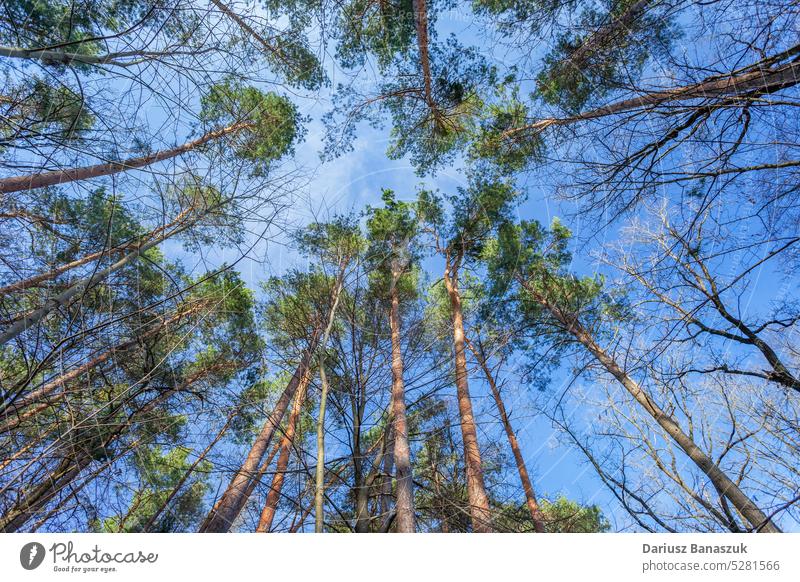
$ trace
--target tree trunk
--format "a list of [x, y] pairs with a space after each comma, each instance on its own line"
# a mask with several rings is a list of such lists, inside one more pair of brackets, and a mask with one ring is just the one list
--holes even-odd
[[9, 431], [19, 425], [20, 421], [30, 415], [20, 413], [23, 409], [33, 404], [39, 403], [55, 391], [109, 360], [139, 345], [141, 341], [162, 331], [170, 325], [192, 313], [200, 309], [194, 308], [172, 316], [168, 319], [152, 327], [135, 338], [126, 341], [104, 352], [85, 363], [62, 375], [41, 385], [19, 401], [15, 401], [19, 394], [9, 402], [0, 406], [0, 417], [4, 422], [0, 427], [0, 433]]
[[300, 416], [307, 388], [310, 381], [310, 373], [306, 373], [295, 397], [293, 408], [290, 415], [285, 432], [281, 441], [279, 454], [276, 469], [256, 531], [262, 533], [269, 532], [277, 510], [293, 444], [298, 420]]
[[321, 385], [321, 390], [318, 416], [316, 426], [316, 436], [317, 452], [315, 476], [315, 496], [314, 500], [315, 516], [315, 533], [323, 533], [324, 529], [324, 468], [325, 458], [324, 454], [325, 428], [325, 415], [328, 390], [328, 385], [327, 376], [323, 364], [319, 369]]
[[480, 452], [468, 383], [463, 317], [461, 300], [458, 284], [457, 270], [453, 268], [449, 259], [444, 278], [452, 310], [453, 337], [455, 354], [455, 375], [460, 422], [463, 441], [469, 505], [473, 531], [483, 533], [492, 531], [489, 501], [486, 493]]
[[0, 297], [12, 293], [39, 286], [43, 283], [54, 279], [64, 273], [106, 256], [116, 255], [136, 247], [157, 236], [172, 227], [178, 225], [185, 216], [188, 211], [183, 211], [174, 220], [167, 224], [159, 227], [137, 240], [127, 242], [110, 249], [104, 249], [90, 254], [35, 276], [0, 287]]
[[143, 156], [134, 157], [121, 161], [40, 173], [0, 179], [0, 193], [8, 193], [57, 185], [111, 175], [134, 169], [142, 168], [192, 151], [208, 143], [228, 135], [237, 133], [252, 126], [250, 122], [240, 122], [224, 128], [208, 132], [199, 138], [188, 142], [180, 146]]
[[[598, 108], [565, 118], [546, 118], [530, 124], [509, 129], [502, 133], [501, 139], [520, 139], [519, 135], [535, 136], [550, 126], [563, 126], [617, 114], [639, 110], [643, 111], [660, 105], [696, 99], [702, 99], [707, 107], [710, 99], [753, 99], [796, 85], [800, 80], [800, 61], [794, 60], [788, 63], [767, 68], [754, 65], [745, 72], [721, 77], [715, 76], [695, 84], [670, 89], [649, 91], [640, 96], [615, 102]], [[784, 58], [800, 50], [800, 46], [796, 46], [779, 56]], [[771, 62], [776, 59], [766, 59]]]
[[384, 452], [382, 456], [381, 481], [381, 485], [379, 497], [379, 505], [380, 515], [382, 520], [381, 531], [389, 531], [390, 525], [389, 521], [394, 519], [391, 506], [393, 490], [394, 458], [394, 445], [393, 428], [385, 431], [384, 437], [387, 441]]
[[43, 508], [67, 485], [79, 475], [81, 471], [89, 465], [93, 460], [91, 456], [82, 453], [78, 458], [70, 455], [63, 459], [55, 470], [41, 483], [26, 493], [22, 500], [6, 512], [0, 520], [0, 532], [7, 533], [14, 532], [18, 530], [39, 511]]
[[752, 527], [753, 531], [775, 533], [780, 532], [779, 528], [768, 517], [705, 452], [701, 450], [690, 436], [684, 432], [676, 421], [661, 409], [636, 381], [631, 378], [604, 349], [597, 344], [589, 332], [575, 319], [567, 316], [537, 293], [524, 280], [519, 279], [523, 286], [537, 302], [547, 309], [562, 326], [569, 333], [591, 353], [595, 358], [633, 397], [674, 441], [709, 479], [718, 492], [731, 502]]
[[467, 339], [468, 345], [472, 350], [484, 373], [491, 390], [515, 460], [528, 507], [535, 531], [539, 533], [545, 533], [545, 522], [534, 492], [523, 455], [522, 455], [516, 435], [511, 424], [498, 387], [494, 377], [487, 363], [484, 351], [479, 342], [477, 350]]
[[340, 267], [331, 308], [331, 315], [323, 335], [320, 355], [319, 370], [321, 385], [321, 391], [318, 416], [316, 426], [317, 448], [317, 456], [315, 474], [315, 496], [314, 500], [315, 516], [315, 533], [322, 533], [324, 529], [324, 492], [325, 488], [324, 475], [324, 464], [325, 460], [324, 449], [325, 412], [328, 392], [328, 383], [325, 368], [324, 351], [327, 345], [333, 325], [335, 313], [338, 307], [344, 282], [344, 275], [347, 262], [345, 260]]
[[408, 434], [404, 386], [402, 349], [400, 341], [400, 331], [401, 325], [399, 309], [399, 296], [396, 283], [399, 276], [393, 272], [393, 281], [391, 291], [391, 302], [390, 319], [392, 354], [391, 366], [392, 370], [392, 405], [394, 445], [393, 453], [395, 468], [397, 497], [395, 506], [396, 514], [396, 531], [400, 533], [413, 533], [415, 529], [415, 517], [412, 472]]
[[425, 99], [428, 106], [431, 110], [435, 111], [436, 109], [432, 93], [431, 71], [430, 68], [429, 45], [428, 24], [426, 0], [412, 0], [418, 50], [423, 77]]
[[304, 353], [292, 377], [265, 423], [242, 465], [233, 477], [219, 501], [206, 518], [200, 529], [204, 533], [219, 533], [228, 531], [246, 503], [248, 487], [256, 475], [261, 461], [273, 438], [276, 430], [279, 426], [288, 407], [304, 377], [309, 372], [310, 364], [319, 342], [319, 329], [312, 334], [308, 347]]
[[619, 16], [610, 15], [611, 21], [603, 25], [588, 36], [566, 59], [571, 66], [580, 68], [585, 66], [587, 58], [600, 46], [608, 44], [618, 34], [629, 29], [635, 20], [641, 17], [650, 4], [658, 2], [660, 0], [638, 0], [625, 9]]
[[[93, 462], [94, 458], [88, 447], [81, 447], [80, 433], [77, 438], [73, 439], [71, 444], [63, 446], [54, 456], [62, 459], [56, 469], [38, 485], [28, 493], [0, 518], [0, 532], [15, 532], [40, 510], [46, 506], [62, 489], [68, 485], [87, 467]], [[152, 410], [175, 393], [185, 388], [191, 382], [184, 382], [179, 386], [160, 393], [131, 414], [124, 425], [118, 424], [99, 446], [107, 452], [113, 443], [117, 441], [124, 431], [136, 418]], [[111, 426], [116, 413], [122, 408], [123, 403], [119, 401], [115, 410], [109, 412], [108, 416], [100, 421], [106, 421], [105, 426]], [[80, 432], [80, 426], [72, 429]]]

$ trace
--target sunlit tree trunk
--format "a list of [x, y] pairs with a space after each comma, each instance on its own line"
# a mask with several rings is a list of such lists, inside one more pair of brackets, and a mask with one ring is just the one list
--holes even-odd
[[392, 369], [392, 422], [394, 446], [393, 453], [396, 481], [396, 531], [402, 533], [413, 533], [415, 529], [415, 519], [412, 472], [406, 413], [402, 349], [400, 340], [401, 326], [399, 307], [399, 295], [396, 283], [399, 277], [397, 270], [393, 269], [391, 295], [390, 321], [392, 353], [391, 365]]
[[293, 407], [283, 436], [280, 445], [280, 450], [274, 475], [256, 531], [262, 533], [269, 532], [276, 513], [289, 463], [290, 455], [294, 442], [298, 420], [300, 416], [310, 378], [310, 373], [306, 373], [296, 394]]
[[482, 369], [492, 392], [495, 403], [515, 460], [531, 518], [536, 532], [542, 533], [546, 531], [544, 518], [536, 498], [523, 455], [522, 455], [516, 435], [509, 418], [494, 376], [487, 363], [485, 354], [480, 343], [476, 347], [472, 342], [468, 342]]
[[251, 123], [240, 122], [224, 128], [208, 132], [199, 138], [188, 142], [180, 146], [143, 156], [134, 157], [121, 161], [40, 173], [0, 179], [0, 193], [8, 193], [52, 186], [111, 175], [134, 169], [142, 168], [190, 152], [225, 136], [234, 134], [251, 127]]
[[[695, 84], [662, 90], [645, 91], [639, 96], [618, 101], [568, 117], [542, 119], [533, 123], [508, 129], [500, 137], [504, 140], [518, 140], [528, 136], [534, 136], [549, 127], [570, 125], [579, 122], [629, 112], [645, 112], [657, 106], [699, 99], [706, 100], [704, 104], [696, 107], [710, 107], [708, 100], [717, 99], [722, 103], [733, 100], [743, 101], [756, 99], [762, 96], [796, 85], [800, 80], [800, 62], [793, 60], [787, 63], [770, 67], [763, 67], [755, 65], [745, 72], [722, 77], [716, 76]], [[800, 51], [800, 46], [796, 46], [779, 56], [784, 58]], [[773, 61], [776, 57], [765, 60]]]
[[455, 357], [455, 375], [460, 422], [463, 442], [469, 504], [473, 531], [483, 533], [492, 531], [489, 502], [485, 487], [481, 458], [468, 380], [465, 346], [465, 338], [461, 298], [458, 286], [458, 271], [453, 265], [452, 259], [448, 257], [444, 279], [451, 306]]
[[317, 457], [315, 473], [315, 498], [314, 502], [315, 512], [315, 533], [322, 533], [324, 528], [324, 492], [325, 488], [324, 475], [324, 464], [325, 460], [324, 449], [325, 411], [328, 393], [328, 382], [325, 367], [325, 351], [333, 326], [344, 283], [344, 278], [347, 261], [344, 261], [340, 267], [332, 300], [331, 315], [323, 335], [319, 361], [319, 370], [321, 385], [321, 390], [318, 415], [316, 428], [317, 432]]
[[260, 433], [255, 440], [247, 456], [239, 469], [232, 478], [221, 498], [206, 518], [200, 529], [204, 533], [228, 532], [243, 508], [249, 496], [249, 486], [255, 477], [264, 454], [271, 444], [273, 437], [300, 385], [304, 376], [308, 373], [312, 359], [319, 343], [320, 329], [313, 332], [309, 342], [293, 375], [266, 421]]

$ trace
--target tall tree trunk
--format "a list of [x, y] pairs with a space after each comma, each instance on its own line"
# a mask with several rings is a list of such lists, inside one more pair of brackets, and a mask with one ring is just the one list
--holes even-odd
[[389, 531], [394, 518], [394, 514], [391, 507], [393, 488], [394, 458], [394, 444], [393, 427], [385, 432], [384, 437], [387, 441], [383, 455], [381, 473], [381, 487], [379, 497], [379, 503], [380, 515], [382, 519], [381, 531]]
[[316, 427], [317, 449], [317, 456], [315, 474], [315, 496], [314, 500], [315, 516], [315, 533], [322, 533], [324, 529], [324, 492], [325, 488], [324, 475], [324, 465], [325, 461], [324, 448], [325, 413], [328, 391], [328, 383], [325, 368], [325, 351], [333, 326], [344, 282], [344, 278], [347, 261], [343, 261], [338, 274], [331, 305], [331, 315], [323, 335], [319, 361], [319, 370], [321, 385], [321, 390], [318, 415]]
[[436, 108], [432, 93], [431, 71], [430, 68], [429, 45], [428, 24], [426, 0], [413, 0], [412, 5], [414, 17], [418, 50], [423, 77], [425, 99], [428, 107], [435, 112]]
[[326, 340], [332, 328], [339, 300], [346, 264], [340, 268], [338, 283], [334, 290], [324, 333], [319, 327], [315, 329], [309, 341], [309, 345], [296, 369], [292, 378], [276, 404], [241, 467], [233, 477], [222, 496], [201, 525], [200, 531], [206, 533], [227, 532], [241, 512], [252, 491], [254, 479], [257, 475], [257, 469], [279, 426], [303, 378], [310, 370], [311, 362], [320, 344], [321, 336], [324, 334]]
[[396, 513], [396, 531], [402, 533], [413, 533], [415, 529], [415, 517], [412, 473], [406, 413], [405, 393], [404, 386], [402, 349], [400, 341], [400, 331], [401, 325], [399, 309], [399, 296], [397, 285], [399, 274], [395, 271], [392, 277], [390, 319], [392, 354], [391, 366], [392, 370], [392, 407], [394, 444], [393, 457], [395, 466], [397, 499], [395, 507]]
[[111, 175], [134, 169], [142, 168], [193, 151], [208, 143], [228, 135], [234, 134], [251, 127], [253, 123], [245, 122], [240, 122], [224, 128], [208, 132], [199, 138], [188, 142], [180, 146], [143, 156], [133, 157], [123, 161], [100, 164], [21, 176], [10, 177], [0, 180], [0, 193], [8, 193], [57, 185]]
[[567, 58], [570, 65], [580, 68], [585, 66], [587, 58], [600, 47], [607, 45], [619, 34], [630, 29], [635, 20], [639, 19], [650, 5], [659, 2], [659, 0], [639, 0], [629, 5], [619, 16], [609, 15], [610, 21], [600, 27], [584, 39], [580, 46], [575, 49]]
[[482, 346], [478, 343], [477, 349], [472, 343], [467, 340], [468, 345], [471, 349], [483, 371], [486, 379], [491, 389], [501, 421], [504, 427], [515, 461], [535, 531], [539, 533], [545, 533], [545, 521], [535, 495], [533, 487], [529, 476], [524, 458], [521, 452], [517, 438], [512, 426], [494, 376], [487, 363], [486, 356]]
[[361, 437], [360, 426], [356, 433], [354, 452], [353, 457], [354, 471], [355, 510], [356, 514], [355, 525], [354, 529], [355, 533], [370, 533], [371, 518], [369, 510], [369, 489], [364, 474], [364, 455], [361, 449]]
[[714, 107], [713, 99], [741, 102], [754, 99], [796, 85], [800, 82], [800, 61], [796, 58], [787, 63], [771, 66], [774, 62], [781, 60], [800, 52], [800, 44], [783, 53], [756, 64], [744, 71], [725, 76], [715, 76], [691, 85], [662, 90], [656, 90], [645, 92], [640, 96], [622, 100], [568, 117], [542, 119], [533, 123], [508, 129], [502, 133], [501, 139], [519, 140], [525, 137], [533, 137], [550, 126], [563, 126], [626, 112], [645, 111], [657, 106], [692, 100], [704, 100], [702, 107]]
[[275, 473], [255, 532], [265, 533], [269, 532], [277, 510], [293, 444], [298, 420], [300, 416], [307, 388], [310, 381], [310, 373], [306, 373], [295, 397], [294, 403], [285, 432], [281, 440], [280, 449]]
[[324, 453], [325, 443], [325, 417], [328, 389], [329, 388], [324, 363], [319, 368], [321, 388], [318, 416], [316, 426], [316, 433], [317, 455], [315, 473], [315, 495], [314, 499], [315, 517], [315, 533], [323, 533], [324, 529], [324, 472], [325, 457]]
[[[56, 468], [38, 485], [32, 489], [0, 518], [0, 532], [15, 532], [52, 500], [86, 468], [95, 460], [88, 446], [81, 446], [80, 435], [56, 452], [55, 456], [62, 459]], [[100, 421], [105, 421], [105, 426], [115, 426], [113, 430], [99, 446], [107, 452], [113, 443], [117, 441], [134, 420], [152, 410], [171, 396], [185, 388], [189, 384], [185, 382], [179, 386], [162, 392], [143, 405], [129, 416], [124, 424], [115, 424], [115, 414], [122, 409], [123, 403], [118, 401], [116, 408]]]
[[729, 500], [755, 531], [774, 533], [781, 531], [770, 519], [706, 453], [701, 450], [690, 436], [681, 429], [680, 425], [655, 402], [646, 391], [619, 366], [615, 359], [605, 351], [576, 319], [564, 313], [539, 294], [520, 276], [519, 281], [532, 297], [546, 309], [559, 323], [570, 334], [592, 354], [595, 358], [631, 395], [687, 455], [692, 461], [709, 479], [718, 492]]
[[465, 347], [465, 338], [461, 298], [458, 286], [458, 274], [456, 269], [448, 258], [444, 279], [451, 306], [455, 357], [455, 375], [459, 413], [464, 450], [468, 496], [473, 531], [483, 533], [492, 531], [490, 509], [483, 476], [481, 458], [468, 381]]
[[319, 328], [312, 333], [309, 343], [294, 373], [264, 425], [240, 468], [232, 478], [221, 498], [206, 518], [200, 529], [203, 533], [219, 533], [229, 531], [235, 520], [239, 515], [248, 498], [248, 487], [253, 481], [265, 452], [268, 448], [304, 376], [308, 373], [312, 359], [319, 343]]

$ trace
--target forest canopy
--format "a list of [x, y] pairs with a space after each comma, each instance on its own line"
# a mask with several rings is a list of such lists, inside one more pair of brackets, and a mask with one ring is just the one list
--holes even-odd
[[800, 254], [800, 125], [800, 7], [790, 0], [342, 0], [6, 0], [0, 15], [0, 532], [754, 532], [800, 531]]

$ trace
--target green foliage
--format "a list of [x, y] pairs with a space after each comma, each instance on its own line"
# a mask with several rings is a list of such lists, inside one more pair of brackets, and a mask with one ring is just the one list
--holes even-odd
[[261, 311], [263, 325], [269, 332], [273, 343], [287, 349], [289, 353], [298, 354], [305, 348], [308, 340], [319, 326], [323, 325], [325, 317], [328, 312], [332, 289], [336, 282], [334, 278], [318, 270], [307, 272], [293, 270], [281, 277], [272, 277], [261, 285], [266, 298]]
[[603, 515], [599, 507], [595, 505], [583, 505], [561, 496], [553, 502], [545, 500], [540, 503], [548, 533], [596, 533], [607, 532], [610, 528], [610, 524]]
[[381, 70], [387, 70], [395, 58], [408, 56], [413, 46], [416, 34], [413, 13], [413, 0], [388, 0], [377, 2], [373, 0], [351, 0], [342, 7], [339, 17], [337, 57], [345, 68], [354, 68], [363, 66], [370, 55], [374, 56]]
[[391, 136], [393, 140], [387, 152], [389, 159], [400, 159], [407, 155], [419, 174], [429, 173], [449, 162], [468, 144], [475, 130], [475, 125], [483, 106], [482, 92], [496, 83], [496, 69], [488, 64], [474, 48], [461, 46], [453, 36], [442, 44], [435, 43], [430, 47], [431, 81], [431, 103], [425, 102], [422, 88], [424, 84], [418, 63], [412, 62], [418, 69], [408, 70], [407, 64], [398, 65], [397, 79], [417, 78], [416, 94], [407, 92], [411, 87], [391, 82], [381, 88], [381, 95], [399, 95], [381, 102], [392, 118]]
[[[540, 500], [540, 508], [547, 533], [598, 533], [607, 532], [610, 528], [610, 524], [603, 515], [599, 507], [595, 505], [583, 505], [560, 495], [555, 501]], [[530, 511], [526, 503], [507, 502], [499, 506], [494, 523], [497, 530], [505, 532], [530, 532], [535, 531], [530, 515]]]
[[68, 0], [8, 0], [3, 3], [4, 11], [3, 17], [0, 21], [0, 42], [32, 49], [43, 48], [55, 45], [66, 45], [71, 52], [81, 54], [95, 54], [103, 47], [102, 36], [124, 31], [131, 21], [141, 19], [153, 4], [145, 0], [84, 0], [78, 5]]
[[352, 86], [339, 85], [333, 110], [324, 116], [328, 129], [325, 156], [331, 158], [351, 150], [357, 125], [366, 120], [376, 127], [384, 127], [387, 118], [391, 120], [390, 143], [386, 154], [393, 160], [408, 157], [420, 175], [434, 172], [443, 165], [452, 161], [468, 144], [475, 130], [475, 125], [483, 106], [482, 93], [496, 82], [496, 72], [474, 48], [461, 46], [453, 36], [442, 43], [431, 43], [428, 50], [430, 65], [430, 100], [426, 94], [425, 80], [418, 54], [414, 52], [407, 58], [397, 57], [386, 70], [375, 94], [364, 95]]
[[565, 33], [559, 37], [553, 50], [545, 56], [543, 69], [537, 77], [537, 88], [539, 96], [547, 103], [558, 106], [571, 114], [577, 114], [593, 101], [600, 99], [614, 89], [629, 87], [631, 76], [640, 72], [650, 57], [667, 55], [672, 43], [678, 34], [670, 19], [651, 6], [647, 6], [640, 12], [625, 13], [640, 0], [606, 0], [607, 10], [599, 11], [591, 7], [586, 9], [576, 30], [594, 31], [584, 35]]
[[266, 93], [254, 87], [244, 86], [231, 80], [214, 85], [201, 99], [200, 121], [219, 129], [239, 124], [246, 124], [245, 131], [235, 132], [232, 141], [233, 152], [239, 158], [253, 164], [253, 172], [257, 175], [265, 174], [272, 163], [293, 152], [294, 143], [301, 137], [301, 118], [295, 105], [287, 98], [271, 92]]
[[[90, 524], [94, 531], [104, 533], [129, 533], [142, 532], [152, 517], [166, 501], [169, 496], [191, 465], [190, 450], [180, 447], [165, 451], [160, 446], [140, 447], [134, 457], [134, 465], [142, 485], [133, 493], [127, 513], [108, 517]], [[147, 531], [154, 532], [176, 532], [185, 531], [197, 522], [203, 514], [204, 506], [204, 497], [209, 488], [207, 483], [197, 476], [209, 471], [211, 467], [209, 462], [201, 462], [187, 483], [183, 484], [179, 492], [171, 501], [168, 507]]]
[[32, 138], [41, 134], [46, 134], [61, 140], [77, 140], [82, 138], [95, 122], [95, 117], [91, 114], [83, 96], [66, 85], [45, 80], [36, 75], [15, 83], [9, 80], [5, 94], [0, 97], [0, 110], [2, 114], [0, 124], [0, 149], [6, 140], [10, 141], [23, 137]]
[[470, 147], [469, 156], [474, 161], [486, 161], [496, 165], [500, 173], [509, 174], [523, 169], [531, 162], [542, 158], [543, 144], [539, 135], [532, 136], [527, 132], [517, 130], [529, 123], [529, 108], [519, 99], [517, 88], [507, 90], [504, 85], [498, 88], [496, 100], [486, 106], [481, 114], [481, 122]]
[[188, 300], [200, 302], [209, 305], [196, 327], [196, 341], [198, 346], [194, 361], [185, 372], [190, 375], [195, 371], [203, 370], [213, 372], [211, 378], [221, 385], [226, 384], [242, 368], [259, 360], [264, 344], [257, 331], [254, 294], [245, 284], [237, 272], [227, 269], [212, 277], [204, 279], [201, 284], [193, 288]]
[[[464, 258], [478, 259], [482, 254], [484, 246], [491, 240], [491, 235], [494, 230], [510, 220], [513, 207], [522, 195], [509, 180], [496, 177], [490, 173], [474, 172], [466, 188], [458, 188], [456, 193], [443, 200], [438, 194], [428, 191], [419, 192], [417, 207], [420, 218], [426, 224], [428, 232], [438, 239], [441, 250], [446, 249], [455, 259]], [[445, 199], [450, 207], [449, 217], [445, 215]]]
[[367, 252], [367, 260], [370, 267], [370, 282], [373, 292], [383, 298], [387, 297], [394, 285], [402, 301], [415, 297], [420, 275], [417, 268], [417, 263], [420, 257], [420, 250], [416, 239], [419, 225], [414, 208], [414, 204], [397, 200], [393, 191], [384, 189], [382, 193], [383, 208], [366, 207], [369, 248]]
[[559, 10], [570, 8], [577, 4], [578, 0], [473, 0], [472, 6], [476, 13], [500, 16], [506, 16], [511, 20], [528, 24], [532, 21], [540, 20], [556, 15]]
[[315, 18], [321, 18], [320, 14], [324, 9], [320, 0], [260, 0], [259, 4], [266, 14], [269, 22], [289, 23], [285, 29], [278, 31], [268, 26], [261, 35], [274, 45], [276, 50], [264, 52], [265, 58], [279, 71], [290, 84], [310, 90], [317, 90], [328, 81], [317, 56], [309, 48], [307, 29], [315, 24]]
[[365, 244], [356, 217], [352, 215], [335, 216], [330, 222], [314, 222], [293, 234], [293, 238], [298, 250], [306, 256], [341, 267], [345, 265], [363, 251]]
[[231, 432], [236, 443], [250, 445], [255, 436], [262, 428], [265, 416], [270, 407], [270, 403], [274, 402], [283, 391], [292, 376], [288, 372], [282, 371], [272, 376], [263, 369], [256, 369], [249, 378], [245, 388], [239, 393], [236, 404], [236, 413], [231, 424]]

